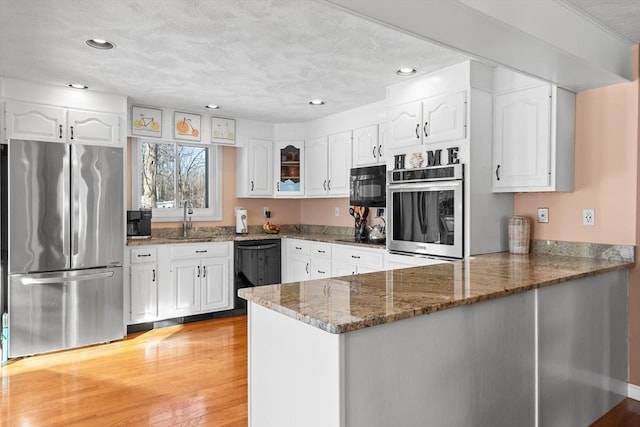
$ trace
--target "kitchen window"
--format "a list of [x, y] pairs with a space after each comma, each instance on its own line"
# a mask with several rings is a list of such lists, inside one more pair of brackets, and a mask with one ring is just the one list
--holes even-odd
[[132, 186], [133, 208], [148, 207], [153, 208], [153, 219], [160, 221], [174, 221], [183, 219], [183, 204], [187, 199], [193, 206], [193, 220], [221, 220], [221, 181], [222, 155], [220, 146], [194, 145], [169, 141], [154, 141], [139, 139], [133, 141], [132, 148], [133, 157], [132, 162], [133, 173]]

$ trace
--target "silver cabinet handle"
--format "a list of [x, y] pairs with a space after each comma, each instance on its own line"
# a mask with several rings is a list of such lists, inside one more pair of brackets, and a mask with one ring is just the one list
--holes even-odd
[[309, 263], [306, 263], [305, 269], [307, 274], [309, 273]]
[[70, 128], [70, 139], [73, 140], [74, 138], [74, 128], [72, 125]]
[[276, 186], [277, 188], [278, 193], [280, 190], [280, 182], [277, 182]]
[[317, 270], [318, 273], [321, 274], [326, 274], [326, 272], [321, 270]]
[[203, 266], [203, 276], [201, 277], [206, 278], [206, 273], [207, 275], [206, 270], [206, 266]]
[[59, 125], [59, 138], [62, 138], [63, 136], [62, 134], [63, 130], [63, 126], [61, 125]]
[[201, 277], [201, 268], [202, 267], [198, 266], [198, 271], [197, 276], [198, 278]]
[[148, 253], [146, 254], [138, 254], [137, 256], [138, 258], [151, 257], [152, 254]]
[[420, 127], [419, 122], [416, 126], [415, 132], [416, 134], [416, 138], [418, 139], [420, 138], [419, 131], [419, 125]]
[[352, 255], [350, 256], [354, 259], [360, 259], [360, 256]]
[[327, 180], [324, 180], [323, 183], [323, 190], [327, 190]]
[[302, 247], [295, 246], [295, 249], [298, 250], [302, 250]]
[[323, 254], [327, 252], [324, 250], [317, 250], [318, 253], [322, 253]]
[[328, 180], [327, 188], [330, 192], [331, 189], [331, 185], [330, 187], [331, 180]]
[[254, 191], [254, 182], [252, 179], [251, 184], [251, 191]]
[[196, 254], [207, 253], [207, 250], [196, 250], [195, 252]]
[[424, 130], [424, 136], [427, 137], [428, 137], [427, 128], [428, 122], [425, 122], [423, 130]]
[[500, 179], [499, 171], [500, 167], [500, 165], [497, 165], [496, 172], [495, 171], [497, 181], [501, 180]]
[[382, 145], [380, 145], [382, 144], [378, 145], [378, 156], [380, 159], [382, 155], [381, 154], [381, 149]]
[[372, 151], [372, 155], [375, 159], [376, 155], [376, 147], [373, 147]]
[[156, 280], [156, 271], [154, 268], [152, 271], [153, 276], [152, 278], [152, 282], [155, 282]]

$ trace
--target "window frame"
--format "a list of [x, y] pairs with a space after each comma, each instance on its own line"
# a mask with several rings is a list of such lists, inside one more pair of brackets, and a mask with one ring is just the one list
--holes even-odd
[[[214, 144], [208, 145], [171, 140], [144, 138], [132, 138], [131, 151], [131, 185], [132, 209], [140, 209], [141, 191], [141, 181], [140, 176], [142, 168], [140, 154], [140, 143], [171, 144], [175, 149], [179, 145], [209, 149], [209, 158], [208, 183], [209, 191], [208, 200], [209, 208], [193, 208], [192, 221], [222, 221], [222, 180], [223, 174], [222, 147]], [[152, 222], [174, 222], [183, 220], [183, 206], [170, 209], [152, 207]], [[174, 159], [176, 181], [178, 174], [177, 168], [178, 158]]]

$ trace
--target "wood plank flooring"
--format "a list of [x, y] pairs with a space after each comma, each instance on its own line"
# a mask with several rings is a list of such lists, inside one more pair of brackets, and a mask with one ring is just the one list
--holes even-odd
[[[227, 427], [247, 425], [247, 326], [245, 315], [186, 324], [131, 334], [124, 341], [11, 361], [2, 368], [0, 425], [9, 427], [74, 426], [215, 426]], [[595, 423], [591, 427], [640, 427], [640, 402], [630, 399], [626, 399]]]
[[123, 341], [11, 361], [2, 368], [0, 425], [5, 426], [222, 426], [247, 426], [247, 333], [246, 316], [236, 316], [164, 328], [132, 334]]

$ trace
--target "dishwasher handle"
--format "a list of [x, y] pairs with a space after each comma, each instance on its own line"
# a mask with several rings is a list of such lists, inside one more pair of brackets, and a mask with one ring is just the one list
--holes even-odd
[[239, 250], [262, 250], [271, 249], [277, 247], [277, 244], [268, 244], [264, 245], [255, 245], [237, 246], [238, 251]]

